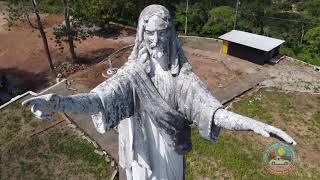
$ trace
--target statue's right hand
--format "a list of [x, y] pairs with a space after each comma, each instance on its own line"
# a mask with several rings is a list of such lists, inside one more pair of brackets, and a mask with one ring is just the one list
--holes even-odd
[[31, 111], [38, 119], [45, 120], [51, 120], [52, 118], [52, 113], [58, 110], [60, 98], [60, 96], [53, 94], [46, 94], [48, 95], [44, 95], [36, 97], [31, 98], [22, 102], [23, 107], [24, 106], [31, 107]]

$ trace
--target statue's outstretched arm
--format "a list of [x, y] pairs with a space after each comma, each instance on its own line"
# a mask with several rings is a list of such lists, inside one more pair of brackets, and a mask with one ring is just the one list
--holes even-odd
[[274, 127], [269, 125], [241, 115], [228, 111], [224, 109], [220, 109], [218, 110], [217, 110], [214, 116], [214, 122], [216, 126], [230, 130], [239, 131], [252, 131], [265, 137], [270, 137], [270, 135], [273, 135], [278, 137], [291, 144], [296, 145], [296, 142], [286, 133], [280, 129]]
[[87, 93], [83, 94], [79, 94], [70, 96], [62, 96], [51, 94], [43, 95], [31, 98], [23, 102], [22, 105], [30, 107], [33, 114], [38, 118], [44, 120], [50, 120], [52, 117], [52, 113], [55, 112], [67, 113], [76, 114], [84, 114], [91, 115], [96, 114], [103, 109], [101, 101], [97, 94], [93, 93]]

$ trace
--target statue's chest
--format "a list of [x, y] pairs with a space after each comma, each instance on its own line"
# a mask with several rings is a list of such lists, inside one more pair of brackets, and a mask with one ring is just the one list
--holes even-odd
[[175, 80], [174, 78], [169, 71], [165, 71], [160, 70], [156, 71], [155, 71], [154, 75], [151, 79], [158, 92], [163, 99], [173, 108], [174, 108], [177, 106], [175, 98]]

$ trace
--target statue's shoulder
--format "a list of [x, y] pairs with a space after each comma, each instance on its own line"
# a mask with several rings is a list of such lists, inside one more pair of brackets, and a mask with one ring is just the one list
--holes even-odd
[[114, 74], [110, 77], [98, 85], [93, 89], [92, 88], [91, 92], [95, 92], [100, 91], [98, 92], [105, 91], [109, 86], [113, 86], [117, 84], [118, 84], [118, 82], [122, 81], [122, 84], [125, 79], [125, 78], [132, 67], [130, 64], [125, 63], [122, 67], [117, 70], [115, 74]]

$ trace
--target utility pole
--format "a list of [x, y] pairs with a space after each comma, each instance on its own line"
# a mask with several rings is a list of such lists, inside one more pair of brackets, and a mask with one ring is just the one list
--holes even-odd
[[236, 6], [236, 10], [234, 19], [234, 23], [233, 30], [235, 30], [236, 26], [237, 17], [238, 9], [240, 3], [239, 0], [237, 0]]
[[188, 1], [190, 0], [187, 0], [186, 3], [186, 11], [185, 24], [185, 35], [187, 35], [187, 24], [188, 10], [188, 3], [189, 5]]
[[300, 45], [302, 45], [304, 36], [304, 23], [302, 23], [301, 32]]

